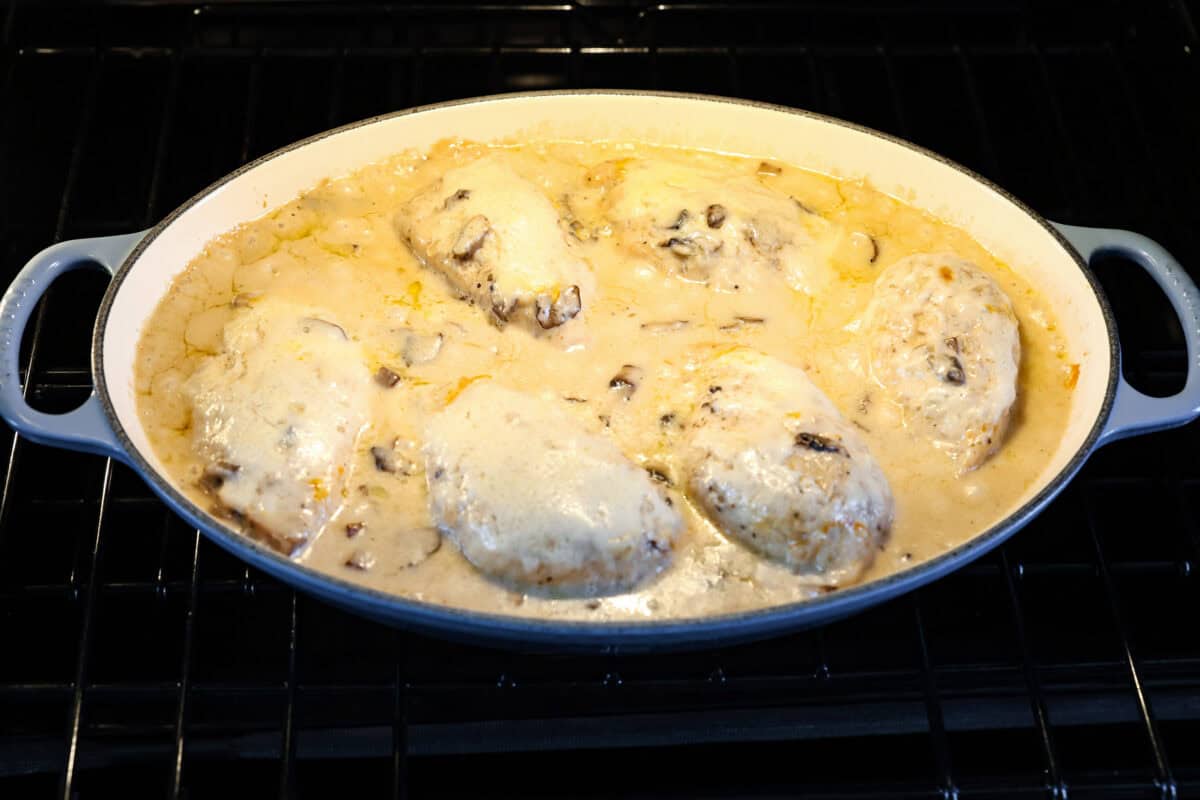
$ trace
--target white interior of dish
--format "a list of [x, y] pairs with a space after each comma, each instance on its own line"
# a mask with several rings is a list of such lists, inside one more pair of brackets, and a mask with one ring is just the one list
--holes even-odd
[[963, 228], [1041, 291], [1057, 313], [1074, 361], [1081, 363], [1074, 409], [1058, 448], [1048, 460], [1040, 476], [1010, 510], [1015, 510], [1051, 480], [1080, 448], [1101, 409], [1109, 372], [1109, 346], [1102, 312], [1087, 281], [1063, 246], [1046, 230], [1007, 199], [957, 169], [900, 144], [828, 121], [754, 106], [709, 99], [619, 94], [585, 94], [498, 98], [389, 118], [338, 133], [273, 157], [209, 193], [179, 217], [144, 250], [116, 296], [104, 335], [104, 368], [113, 406], [134, 446], [160, 474], [166, 472], [151, 448], [137, 413], [132, 368], [143, 325], [172, 280], [211, 238], [292, 199], [324, 178], [341, 175], [409, 148], [424, 149], [446, 136], [485, 141], [525, 137], [530, 139], [635, 140], [716, 150], [784, 161], [837, 176], [867, 179], [876, 187]]

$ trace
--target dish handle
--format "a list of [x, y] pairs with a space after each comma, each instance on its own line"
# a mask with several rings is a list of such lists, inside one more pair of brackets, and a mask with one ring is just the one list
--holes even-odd
[[20, 379], [19, 358], [22, 336], [29, 318], [41, 297], [53, 282], [64, 273], [77, 269], [99, 267], [112, 275], [145, 233], [139, 233], [65, 241], [51, 246], [32, 256], [0, 300], [0, 416], [20, 435], [34, 442], [124, 459], [124, 452], [106, 419], [95, 389], [84, 403], [74, 410], [63, 414], [50, 414], [37, 411], [28, 405]]
[[1180, 426], [1200, 417], [1200, 291], [1181, 265], [1161, 246], [1146, 236], [1123, 230], [1072, 226], [1055, 223], [1056, 227], [1087, 262], [1100, 253], [1110, 253], [1128, 258], [1146, 270], [1166, 295], [1180, 320], [1187, 349], [1187, 370], [1185, 384], [1181, 392], [1167, 397], [1151, 397], [1133, 388], [1123, 377], [1118, 359], [1117, 387], [1111, 412], [1099, 439], [1100, 446], [1129, 436]]

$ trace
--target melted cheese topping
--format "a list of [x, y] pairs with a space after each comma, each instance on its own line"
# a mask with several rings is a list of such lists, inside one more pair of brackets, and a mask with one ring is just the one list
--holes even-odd
[[670, 498], [657, 489], [648, 473], [634, 466], [607, 437], [587, 431], [560, 403], [499, 387], [491, 380], [475, 382], [431, 421], [426, 430], [426, 476], [432, 514], [439, 527], [454, 537], [467, 559], [490, 576], [519, 585], [562, 587], [566, 591], [611, 591], [614, 587], [630, 587], [668, 566], [674, 542], [684, 525]]
[[708, 397], [691, 417], [684, 456], [689, 462], [687, 482], [690, 497], [715, 521], [723, 532], [767, 556], [780, 560], [816, 585], [835, 586], [852, 581], [873, 560], [876, 549], [884, 544], [893, 516], [893, 503], [889, 484], [860, 434], [801, 370], [743, 347], [715, 357], [703, 371]]
[[[943, 553], [997, 520], [1032, 481], [1054, 448], [1071, 406], [1072, 366], [1052, 313], [1033, 289], [964, 233], [859, 182], [837, 180], [784, 164], [635, 144], [531, 143], [497, 146], [448, 141], [426, 154], [409, 153], [322, 184], [285, 206], [212, 241], [182, 272], [145, 327], [136, 377], [142, 420], [169, 475], [204, 508], [215, 502], [200, 480], [211, 459], [199, 444], [207, 424], [185, 388], [192, 375], [229, 355], [227, 326], [264, 301], [318, 309], [344, 331], [367, 380], [363, 428], [353, 443], [333, 515], [297, 556], [313, 567], [393, 593], [458, 607], [528, 616], [583, 619], [678, 618], [758, 608], [810, 597], [823, 589], [721, 532], [687, 499], [687, 419], [705, 402], [713, 354], [741, 345], [802, 371], [868, 447], [891, 488], [895, 512], [890, 534], [860, 579], [873, 579]], [[539, 398], [575, 420], [577, 442], [595, 436], [659, 482], [683, 520], [669, 567], [626, 591], [595, 598], [561, 596], [551, 588], [517, 590], [478, 571], [455, 545], [439, 546], [425, 460], [429, 423], [483, 382]], [[1001, 449], [969, 473], [918, 425], [873, 373], [865, 315], [880, 273], [898, 260], [921, 253], [951, 253], [974, 264], [1009, 297], [1020, 334], [1018, 393]], [[553, 254], [554, 283], [576, 280], [578, 263], [585, 263], [594, 287], [582, 290], [579, 316], [548, 329], [536, 324], [500, 324], [457, 277], [413, 254], [400, 235], [418, 226], [396, 221], [402, 206], [436, 185], [452, 194], [445, 177], [497, 156], [541, 210], [553, 209], [560, 240], [549, 240], [542, 224], [529, 241]], [[539, 290], [556, 299], [533, 263], [523, 262], [504, 292], [528, 306]]]
[[867, 312], [864, 335], [869, 344], [872, 374], [905, 415], [905, 425], [927, 432], [933, 444], [959, 463], [964, 471], [978, 466], [1002, 445], [1012, 406], [1016, 398], [1020, 355], [1019, 327], [1010, 302], [994, 281], [965, 261], [948, 254], [911, 256], [888, 267], [880, 276]]
[[751, 291], [768, 286], [776, 273], [782, 274], [793, 289], [815, 296], [828, 287], [834, 276], [828, 257], [832, 242], [830, 223], [796, 200], [766, 186], [753, 174], [730, 175], [727, 171], [706, 169], [678, 161], [640, 160], [621, 164], [604, 211], [617, 227], [617, 233], [633, 255], [654, 260], [670, 272], [720, 291]]
[[216, 496], [222, 509], [285, 552], [291, 552], [317, 534], [340, 505], [347, 463], [368, 416], [369, 380], [361, 350], [337, 324], [321, 317], [327, 312], [268, 298], [238, 315], [225, 327], [223, 354], [206, 359], [184, 384], [183, 391], [192, 400], [195, 449], [206, 465], [202, 483]]
[[[570, 251], [559, 226], [559, 218], [549, 199], [531, 182], [521, 178], [503, 153], [496, 153], [450, 171], [400, 208], [396, 215], [396, 230], [423, 263], [440, 274], [450, 286], [481, 307], [498, 325], [521, 319], [530, 331], [558, 326], [550, 320], [553, 303], [567, 291], [591, 297], [593, 288], [590, 272], [581, 259]], [[567, 320], [556, 320], [557, 325], [574, 318], [578, 305]]]

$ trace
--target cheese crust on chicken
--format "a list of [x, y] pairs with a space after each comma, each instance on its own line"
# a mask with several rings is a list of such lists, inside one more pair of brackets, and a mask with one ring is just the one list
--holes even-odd
[[716, 357], [702, 373], [708, 384], [706, 401], [694, 412], [685, 444], [688, 467], [687, 484], [690, 497], [723, 532], [821, 585], [835, 586], [853, 580], [869, 565], [888, 534], [893, 516], [893, 499], [887, 479], [860, 436], [803, 370], [744, 347]]
[[183, 386], [192, 406], [194, 449], [204, 466], [200, 481], [223, 513], [282, 552], [293, 553], [317, 534], [342, 503], [344, 480], [359, 435], [368, 422], [370, 376], [361, 347], [321, 310], [266, 298], [253, 307], [239, 313], [224, 327], [222, 352], [206, 359]]
[[438, 527], [453, 538], [469, 561], [489, 576], [520, 586], [551, 586], [566, 590], [627, 588], [646, 580], [667, 566], [684, 522], [677, 511], [644, 470], [629, 461], [609, 439], [587, 432], [578, 421], [550, 402], [485, 382], [473, 383], [427, 426], [426, 471], [432, 514]]
[[449, 171], [402, 206], [395, 216], [396, 231], [426, 268], [439, 272], [462, 296], [481, 307], [498, 326], [513, 322], [532, 332], [554, 329], [575, 319], [590, 300], [594, 285], [588, 265], [572, 251], [553, 204], [536, 185], [522, 177], [501, 154], [493, 154]]
[[892, 264], [879, 275], [866, 315], [865, 332], [872, 375], [904, 413], [905, 423], [956, 462], [960, 472], [970, 471], [984, 462], [1002, 446], [1016, 398], [1021, 353], [1018, 324], [1010, 299], [994, 280], [970, 262], [949, 254], [918, 254]]
[[723, 291], [744, 291], [758, 285], [765, 274], [780, 273], [793, 289], [814, 295], [833, 278], [826, 258], [832, 229], [828, 222], [790, 197], [766, 187], [753, 176], [722, 177], [690, 165], [666, 161], [640, 161], [623, 166], [609, 198], [607, 212], [616, 233], [631, 252], [653, 261], [668, 273]]

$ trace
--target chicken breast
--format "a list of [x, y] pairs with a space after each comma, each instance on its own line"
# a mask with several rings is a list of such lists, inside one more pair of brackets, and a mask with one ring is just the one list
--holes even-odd
[[820, 585], [835, 586], [853, 580], [868, 566], [887, 537], [893, 517], [893, 499], [887, 479], [860, 436], [803, 370], [752, 350], [741, 348], [717, 357], [704, 371], [708, 397], [692, 417], [684, 445], [688, 492], [693, 501], [725, 533]]
[[192, 406], [193, 446], [205, 465], [200, 484], [215, 498], [220, 510], [284, 553], [293, 553], [316, 535], [341, 504], [344, 478], [353, 455], [356, 439], [367, 423], [370, 373], [359, 345], [321, 311], [268, 298], [235, 316], [224, 328], [222, 352], [205, 360], [183, 386]]
[[440, 273], [462, 296], [484, 309], [498, 326], [511, 322], [534, 332], [557, 328], [578, 316], [591, 296], [593, 283], [588, 265], [574, 253], [559, 223], [558, 213], [543, 192], [513, 169], [504, 154], [492, 154], [448, 172], [401, 207], [394, 220], [399, 235], [425, 266]]
[[964, 472], [979, 466], [1002, 445], [1016, 397], [1020, 355], [1019, 327], [1010, 300], [997, 283], [971, 262], [949, 254], [919, 254], [898, 261], [879, 274], [866, 316], [865, 332], [872, 375], [901, 410], [906, 424], [955, 461]]
[[552, 585], [566, 591], [609, 591], [628, 588], [653, 576], [667, 565], [684, 523], [669, 498], [661, 492], [646, 472], [629, 461], [609, 439], [585, 431], [577, 421], [551, 402], [503, 388], [491, 382], [474, 382], [427, 425], [426, 470], [432, 515], [439, 528], [453, 538], [469, 561], [489, 576], [523, 587]]
[[668, 273], [724, 291], [738, 291], [752, 288], [767, 275], [779, 274], [796, 290], [815, 294], [832, 279], [826, 251], [831, 248], [833, 231], [828, 222], [789, 197], [765, 186], [752, 174], [731, 179], [709, 173], [701, 167], [663, 160], [640, 160], [621, 166], [619, 178], [609, 196], [607, 213], [622, 244], [638, 256], [652, 260]]

